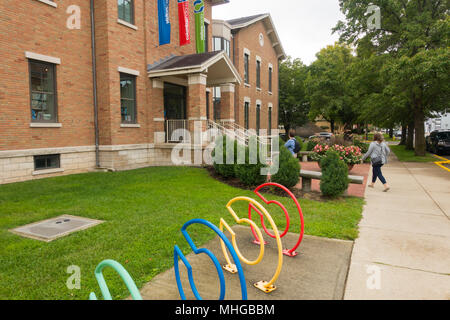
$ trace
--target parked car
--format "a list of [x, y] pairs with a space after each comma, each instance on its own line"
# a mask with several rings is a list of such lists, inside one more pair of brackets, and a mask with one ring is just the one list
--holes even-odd
[[332, 133], [324, 132], [323, 132], [316, 135], [310, 136], [309, 139], [310, 140], [317, 138], [319, 139], [330, 140], [333, 135]]
[[450, 153], [450, 131], [446, 130], [448, 131], [435, 131], [430, 134], [426, 139], [426, 145], [427, 151], [440, 155], [446, 153]]

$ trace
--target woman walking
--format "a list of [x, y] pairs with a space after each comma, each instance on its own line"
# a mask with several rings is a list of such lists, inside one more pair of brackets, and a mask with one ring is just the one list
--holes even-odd
[[383, 183], [384, 187], [384, 192], [390, 191], [390, 186], [388, 185], [386, 180], [383, 175], [381, 169], [388, 161], [388, 157], [390, 153], [390, 149], [384, 141], [383, 134], [377, 133], [374, 136], [374, 141], [370, 145], [368, 152], [363, 156], [363, 161], [369, 157], [371, 158], [372, 165], [373, 169], [373, 175], [372, 182], [369, 187], [373, 188], [377, 178]]

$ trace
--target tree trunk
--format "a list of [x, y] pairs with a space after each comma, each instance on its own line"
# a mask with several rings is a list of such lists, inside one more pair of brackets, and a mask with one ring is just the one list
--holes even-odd
[[331, 131], [334, 135], [335, 131], [335, 120], [331, 119], [333, 120], [330, 120]]
[[416, 105], [414, 112], [415, 137], [415, 155], [418, 156], [426, 156], [426, 151], [425, 130], [424, 124], [425, 120], [425, 117], [423, 109], [421, 105], [421, 101], [419, 100]]
[[414, 121], [413, 121], [408, 124], [407, 132], [406, 147], [407, 150], [414, 150], [414, 130], [415, 126], [414, 125]]
[[402, 126], [402, 135], [400, 145], [406, 145], [407, 135], [407, 127], [404, 123]]
[[389, 130], [389, 137], [392, 139], [394, 135], [394, 130], [395, 129], [391, 128]]

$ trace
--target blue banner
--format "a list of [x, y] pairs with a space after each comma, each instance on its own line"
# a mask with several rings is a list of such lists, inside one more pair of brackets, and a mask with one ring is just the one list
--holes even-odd
[[169, 11], [169, 0], [158, 0], [158, 7], [159, 29], [159, 44], [162, 45], [169, 44], [171, 41], [171, 29]]

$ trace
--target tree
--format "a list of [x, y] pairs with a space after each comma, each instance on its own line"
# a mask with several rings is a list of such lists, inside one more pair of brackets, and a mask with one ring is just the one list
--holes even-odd
[[[450, 73], [448, 60], [449, 46], [450, 21], [448, 16], [449, 4], [448, 0], [339, 0], [341, 11], [346, 15], [346, 22], [340, 21], [333, 30], [340, 33], [341, 41], [358, 46], [363, 43], [370, 43], [377, 54], [388, 54], [392, 59], [390, 64], [386, 66], [385, 70], [393, 80], [385, 89], [391, 95], [401, 94], [406, 98], [409, 111], [413, 118], [415, 131], [415, 149], [416, 155], [425, 155], [424, 121], [427, 114], [431, 112], [438, 112], [443, 110], [449, 94], [448, 85], [448, 77]], [[369, 15], [367, 8], [374, 5], [380, 9], [381, 17], [381, 26], [377, 28], [368, 28]]]
[[335, 123], [339, 121], [349, 127], [356, 121], [358, 117], [354, 103], [355, 102], [349, 91], [347, 77], [348, 71], [355, 58], [352, 54], [352, 50], [344, 44], [337, 43], [332, 46], [328, 46], [320, 51], [317, 55], [317, 60], [311, 64], [306, 82], [306, 89], [311, 107], [309, 115], [311, 120], [316, 120], [318, 116], [331, 123], [331, 129], [334, 133], [335, 127]]
[[305, 83], [308, 68], [302, 63], [300, 59], [293, 59], [289, 56], [288, 59], [280, 64], [280, 121], [284, 126], [287, 132], [292, 128], [306, 124], [308, 120], [309, 105], [305, 91]]

